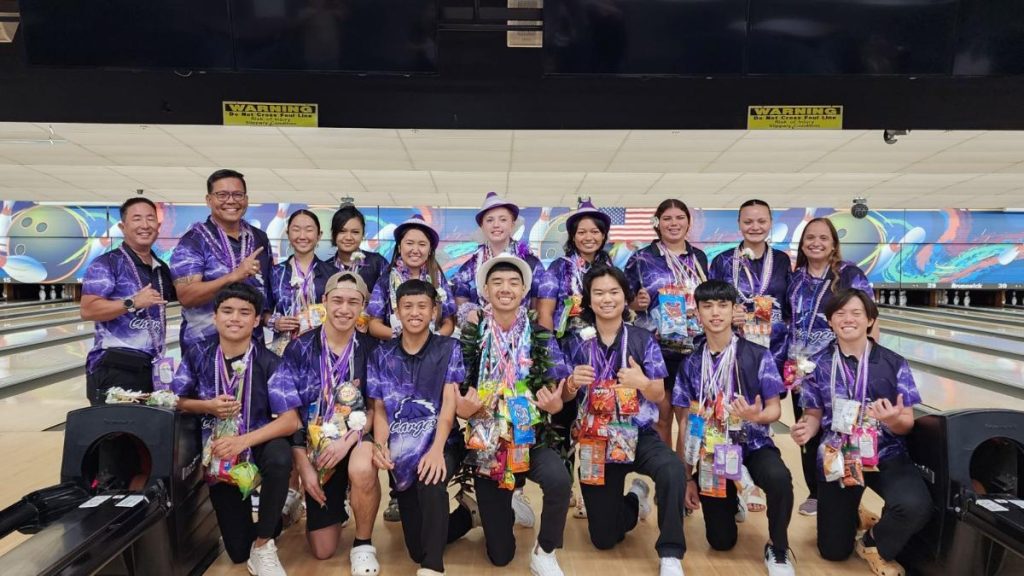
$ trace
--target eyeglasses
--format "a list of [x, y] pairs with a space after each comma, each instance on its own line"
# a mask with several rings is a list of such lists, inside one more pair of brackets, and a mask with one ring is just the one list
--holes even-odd
[[225, 202], [231, 199], [231, 200], [240, 201], [246, 198], [246, 192], [242, 191], [235, 191], [231, 192], [223, 191], [211, 192], [211, 195], [215, 197], [219, 202]]

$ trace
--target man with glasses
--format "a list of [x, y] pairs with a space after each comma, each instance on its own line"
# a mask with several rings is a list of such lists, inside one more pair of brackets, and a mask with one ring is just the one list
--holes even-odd
[[212, 212], [205, 222], [196, 223], [183, 235], [173, 253], [170, 264], [171, 273], [182, 309], [180, 344], [183, 350], [203, 339], [217, 334], [213, 322], [213, 298], [220, 289], [234, 282], [246, 283], [256, 288], [263, 298], [264, 307], [268, 306], [270, 293], [266, 286], [271, 277], [272, 255], [267, 234], [244, 221], [248, 201], [246, 183], [242, 174], [234, 170], [220, 169], [211, 174], [207, 180], [206, 202]]

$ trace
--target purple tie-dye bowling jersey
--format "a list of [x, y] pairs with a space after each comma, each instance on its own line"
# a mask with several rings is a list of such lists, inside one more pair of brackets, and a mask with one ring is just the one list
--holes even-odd
[[[168, 266], [153, 254], [153, 266], [147, 265], [131, 250], [119, 248], [108, 252], [95, 259], [86, 270], [82, 288], [83, 295], [90, 295], [109, 300], [123, 300], [134, 295], [144, 286], [148, 284], [163, 295], [164, 300], [171, 302], [177, 300]], [[127, 312], [109, 321], [98, 321], [94, 323], [94, 345], [87, 357], [87, 374], [94, 372], [107, 348], [122, 348], [135, 350], [154, 356], [160, 352], [166, 339], [166, 325], [160, 321], [160, 306], [152, 306], [147, 309]]]
[[[660, 349], [651, 332], [623, 323], [611, 346], [605, 346], [598, 337], [591, 341], [585, 341], [577, 334], [570, 335], [565, 342], [565, 358], [570, 370], [575, 366], [592, 364], [592, 353], [596, 347], [598, 354], [608, 357], [610, 350], [621, 350], [624, 331], [626, 335], [626, 354], [640, 365], [646, 377], [653, 380], [667, 378], [668, 372]], [[632, 423], [641, 429], [649, 428], [658, 422], [659, 413], [657, 405], [639, 393], [640, 407], [639, 413], [632, 417]], [[620, 354], [614, 353], [610, 355], [612, 363], [611, 368], [613, 375], [620, 369], [623, 361]], [[585, 390], [581, 388], [577, 393], [577, 401], [582, 411], [587, 398]]]
[[380, 345], [371, 353], [367, 368], [367, 397], [383, 401], [390, 429], [389, 450], [395, 467], [393, 471], [398, 491], [403, 491], [414, 485], [417, 478], [416, 469], [420, 459], [425, 455], [433, 442], [442, 405], [444, 385], [451, 383], [461, 383], [466, 377], [459, 340], [431, 333], [422, 349], [413, 354], [404, 351], [401, 338], [395, 338]]
[[[194, 224], [181, 238], [172, 255], [170, 265], [171, 274], [175, 281], [190, 276], [199, 276], [202, 282], [216, 280], [231, 272], [234, 266], [224, 247], [220, 245], [219, 233], [212, 219], [208, 218], [205, 222]], [[267, 235], [262, 231], [244, 222], [241, 225], [242, 235], [250, 235], [245, 244], [251, 247], [243, 257], [260, 247], [264, 248], [258, 257], [260, 264], [260, 275], [248, 278], [245, 282], [256, 288], [263, 297], [263, 311], [273, 309], [272, 295], [268, 288], [272, 272], [272, 253]], [[182, 316], [180, 344], [184, 349], [203, 339], [215, 336], [217, 331], [213, 324], [213, 298], [209, 302], [195, 307], [182, 307]], [[241, 249], [241, 240], [229, 239], [231, 249], [237, 257]], [[261, 332], [257, 331], [256, 336], [262, 336]]]
[[[784, 390], [784, 385], [771, 352], [766, 348], [743, 339], [737, 339], [735, 357], [739, 379], [738, 388], [747, 402], [754, 404], [756, 396], [760, 395], [763, 403], [773, 398], [779, 397]], [[677, 407], [690, 408], [691, 402], [700, 399], [702, 365], [706, 340], [702, 338], [697, 342], [694, 352], [684, 359], [677, 376], [672, 393], [672, 404]], [[764, 447], [775, 446], [770, 436], [769, 425], [743, 421], [743, 430], [747, 439], [742, 446], [745, 456]]]
[[[873, 343], [868, 360], [866, 402], [887, 398], [895, 405], [898, 395], [902, 394], [905, 408], [921, 403], [921, 398], [907, 360], [892, 350]], [[822, 409], [821, 431], [823, 444], [835, 438], [839, 433], [832, 431], [833, 403], [831, 380], [833, 357], [838, 351], [838, 345], [830, 345], [810, 359], [816, 364], [814, 370], [802, 380], [800, 399], [804, 409]], [[884, 461], [907, 453], [905, 437], [894, 434], [885, 424], [879, 423], [878, 448], [879, 461]], [[852, 398], [852, 383], [848, 384], [840, 367], [835, 384], [835, 395], [841, 398]], [[858, 358], [840, 354], [840, 361], [845, 362], [851, 374], [857, 374]], [[819, 478], [824, 479], [821, 455], [820, 451], [817, 459]]]

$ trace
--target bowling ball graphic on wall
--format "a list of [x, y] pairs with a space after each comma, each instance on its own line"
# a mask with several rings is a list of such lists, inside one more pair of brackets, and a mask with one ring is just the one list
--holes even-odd
[[838, 232], [843, 259], [855, 263], [866, 273], [870, 271], [877, 261], [881, 247], [887, 241], [884, 227], [871, 213], [863, 219], [854, 218], [849, 212], [837, 212], [828, 216]]
[[[59, 206], [34, 206], [13, 214], [9, 233], [9, 260], [20, 261], [22, 265], [35, 269], [35, 275], [42, 274], [42, 278], [33, 281], [59, 282], [73, 277], [88, 256], [88, 229], [81, 216]], [[12, 277], [23, 282], [33, 280], [22, 280], [17, 273], [11, 273]]]

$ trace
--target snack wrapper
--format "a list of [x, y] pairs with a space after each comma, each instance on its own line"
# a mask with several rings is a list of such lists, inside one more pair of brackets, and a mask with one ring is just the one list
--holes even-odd
[[613, 380], [606, 380], [598, 382], [594, 382], [589, 392], [590, 412], [596, 414], [604, 414], [611, 415], [615, 413], [617, 395], [614, 387], [616, 382]]
[[579, 447], [580, 465], [580, 482], [584, 484], [600, 486], [605, 484], [605, 469], [606, 441], [590, 438], [585, 438], [580, 441]]
[[608, 431], [607, 448], [605, 462], [618, 463], [632, 463], [635, 458], [638, 439], [638, 428], [628, 423], [617, 422], [608, 425]]
[[618, 411], [621, 416], [632, 416], [638, 414], [640, 410], [640, 404], [637, 390], [632, 388], [617, 387], [614, 389], [616, 396]]

